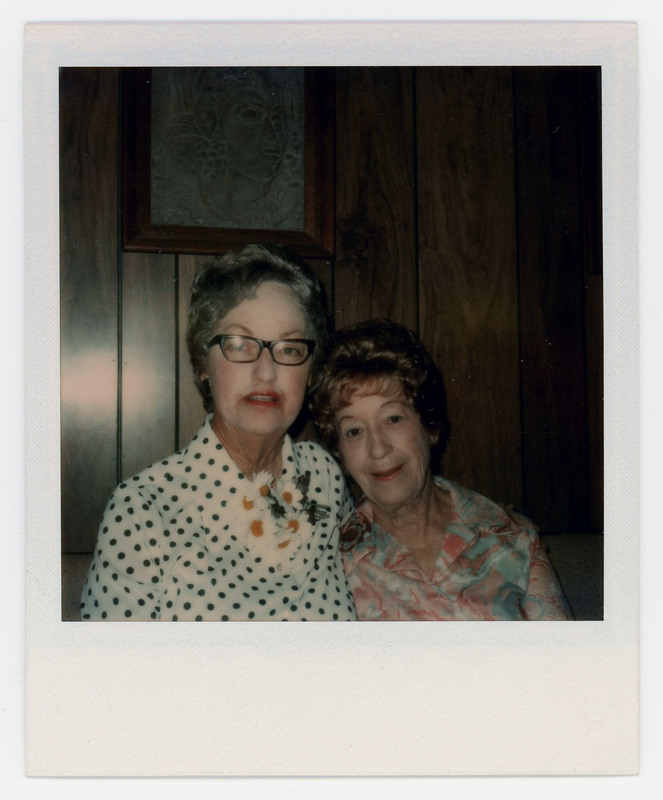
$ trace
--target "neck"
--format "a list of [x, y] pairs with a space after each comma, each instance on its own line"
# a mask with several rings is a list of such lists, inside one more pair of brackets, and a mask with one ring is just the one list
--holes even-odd
[[412, 500], [400, 506], [394, 507], [384, 507], [372, 502], [374, 520], [378, 525], [399, 538], [404, 537], [411, 539], [425, 539], [431, 535], [438, 537], [447, 527], [451, 514], [450, 500], [447, 493], [440, 487], [436, 485], [432, 475], [430, 475], [420, 493]]
[[284, 434], [277, 434], [266, 436], [256, 436], [226, 427], [215, 414], [212, 420], [212, 427], [217, 437], [241, 472], [249, 478], [261, 471], [268, 471], [276, 480], [280, 476], [282, 468], [281, 452], [284, 438]]

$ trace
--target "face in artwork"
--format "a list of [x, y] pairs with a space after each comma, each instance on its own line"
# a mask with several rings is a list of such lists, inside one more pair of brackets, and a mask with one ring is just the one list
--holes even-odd
[[[264, 348], [254, 363], [234, 363], [226, 358], [217, 344], [209, 352], [206, 372], [201, 374], [201, 379], [209, 379], [213, 403], [213, 426], [222, 440], [242, 441], [258, 437], [270, 437], [275, 440], [281, 439], [300, 413], [310, 376], [310, 359], [298, 366], [284, 365], [275, 363], [268, 348]], [[305, 339], [310, 337], [306, 317], [289, 287], [269, 281], [259, 286], [254, 297], [240, 302], [217, 325], [215, 334], [237, 334], [269, 341], [284, 339]]]

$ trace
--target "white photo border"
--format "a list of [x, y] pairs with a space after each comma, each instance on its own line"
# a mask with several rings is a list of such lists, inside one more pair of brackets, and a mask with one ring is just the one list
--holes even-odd
[[[637, 97], [637, 27], [630, 23], [299, 23], [142, 23], [34, 24], [26, 27], [26, 216], [27, 674], [27, 770], [32, 776], [313, 775], [451, 775], [634, 774], [638, 767], [638, 540], [639, 496], [638, 428]], [[202, 624], [188, 623], [67, 623], [60, 620], [58, 67], [72, 66], [126, 66], [206, 65], [220, 60], [227, 64], [374, 65], [598, 65], [602, 67], [605, 381], [605, 619], [600, 622], [554, 623], [311, 623], [280, 626], [261, 623]]]

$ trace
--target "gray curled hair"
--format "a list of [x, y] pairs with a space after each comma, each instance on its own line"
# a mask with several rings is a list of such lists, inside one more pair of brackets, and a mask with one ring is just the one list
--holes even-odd
[[307, 321], [306, 335], [317, 342], [311, 360], [311, 385], [316, 386], [328, 339], [328, 323], [322, 286], [312, 270], [299, 258], [276, 245], [250, 244], [237, 251], [232, 251], [205, 264], [193, 281], [188, 316], [186, 342], [194, 374], [195, 385], [200, 393], [207, 411], [212, 411], [212, 399], [204, 389], [201, 374], [205, 371], [209, 352], [208, 343], [212, 338], [220, 321], [235, 307], [244, 300], [254, 298], [259, 286], [267, 282], [280, 284], [291, 290]]

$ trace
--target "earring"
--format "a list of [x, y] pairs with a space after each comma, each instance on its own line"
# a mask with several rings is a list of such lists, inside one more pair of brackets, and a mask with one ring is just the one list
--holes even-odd
[[205, 378], [202, 382], [203, 394], [206, 398], [211, 396], [211, 384], [209, 378]]

